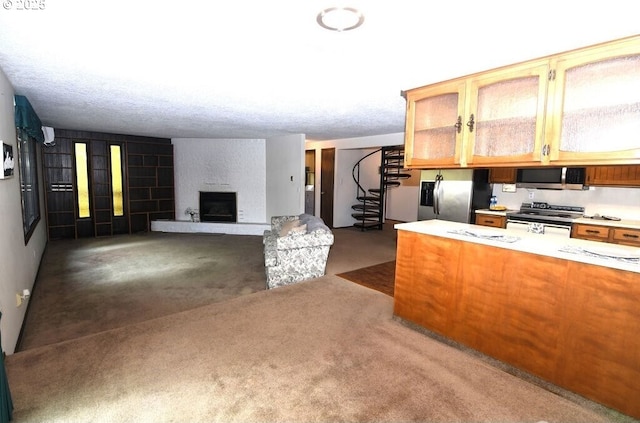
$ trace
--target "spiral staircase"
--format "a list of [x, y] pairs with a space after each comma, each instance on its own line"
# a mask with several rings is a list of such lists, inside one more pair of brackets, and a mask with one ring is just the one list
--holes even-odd
[[[353, 212], [351, 216], [358, 221], [353, 225], [359, 228], [363, 231], [370, 229], [382, 229], [385, 218], [386, 204], [386, 194], [388, 189], [399, 186], [401, 184], [400, 180], [409, 178], [411, 175], [407, 173], [404, 164], [404, 146], [390, 146], [382, 147], [366, 155], [355, 164], [352, 170], [352, 175], [357, 187], [356, 199], [359, 203], [352, 205]], [[381, 151], [380, 175], [379, 186], [372, 188], [367, 188], [363, 187], [360, 181], [361, 164], [366, 160], [371, 158]]]

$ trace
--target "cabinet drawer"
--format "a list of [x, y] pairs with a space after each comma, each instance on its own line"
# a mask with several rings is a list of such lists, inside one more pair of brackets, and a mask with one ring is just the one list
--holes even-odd
[[614, 243], [623, 244], [634, 246], [640, 246], [640, 230], [629, 229], [621, 228], [612, 228], [613, 235], [612, 236]]
[[489, 215], [478, 214], [476, 217], [476, 224], [478, 225], [494, 227], [500, 228], [504, 228], [506, 225], [506, 216], [501, 216]]
[[609, 227], [590, 225], [584, 225], [576, 224], [573, 228], [572, 233], [572, 237], [577, 238], [596, 240], [607, 241], [609, 237]]

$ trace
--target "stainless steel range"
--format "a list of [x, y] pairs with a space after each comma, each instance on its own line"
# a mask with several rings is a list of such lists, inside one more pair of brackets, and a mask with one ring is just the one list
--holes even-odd
[[507, 229], [524, 230], [530, 232], [558, 235], [568, 237], [570, 236], [571, 225], [574, 220], [584, 215], [584, 207], [560, 205], [551, 205], [545, 202], [534, 202], [530, 203], [522, 203], [519, 212], [507, 213]]

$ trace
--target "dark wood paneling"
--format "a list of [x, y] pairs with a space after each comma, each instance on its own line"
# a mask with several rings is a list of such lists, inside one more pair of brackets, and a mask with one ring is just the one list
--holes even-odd
[[[102, 236], [120, 233], [130, 233], [150, 230], [150, 221], [154, 219], [175, 219], [174, 205], [173, 148], [170, 139], [61, 129], [56, 129], [56, 146], [44, 148], [43, 160], [46, 188], [46, 200], [49, 235], [50, 239]], [[88, 147], [91, 184], [91, 219], [77, 219], [76, 186], [74, 162], [74, 145], [75, 141], [87, 143]], [[111, 189], [110, 146], [114, 144], [120, 145], [123, 156], [124, 186], [124, 207], [125, 215], [121, 217], [113, 216]]]
[[148, 231], [150, 222], [157, 219], [175, 219], [173, 148], [172, 144], [158, 143], [144, 143], [128, 142], [127, 147], [127, 161], [129, 196], [129, 208], [131, 216], [131, 232]]

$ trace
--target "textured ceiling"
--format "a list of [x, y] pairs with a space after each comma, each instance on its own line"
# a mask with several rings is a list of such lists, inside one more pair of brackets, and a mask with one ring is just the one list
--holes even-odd
[[[634, 0], [581, 3], [545, 0], [526, 2], [507, 0], [464, 1], [388, 0], [355, 0], [342, 2], [360, 8], [366, 16], [362, 28], [342, 33], [328, 31], [316, 24], [316, 14], [340, 0], [194, 0], [187, 2], [147, 0], [5, 0], [0, 8], [0, 66], [18, 93], [27, 96], [45, 125], [62, 128], [165, 137], [261, 138], [301, 132], [313, 141], [403, 132], [405, 100], [400, 96], [402, 90], [558, 52], [638, 33], [638, 16], [630, 10]], [[25, 5], [42, 7], [38, 10], [24, 10]]]

